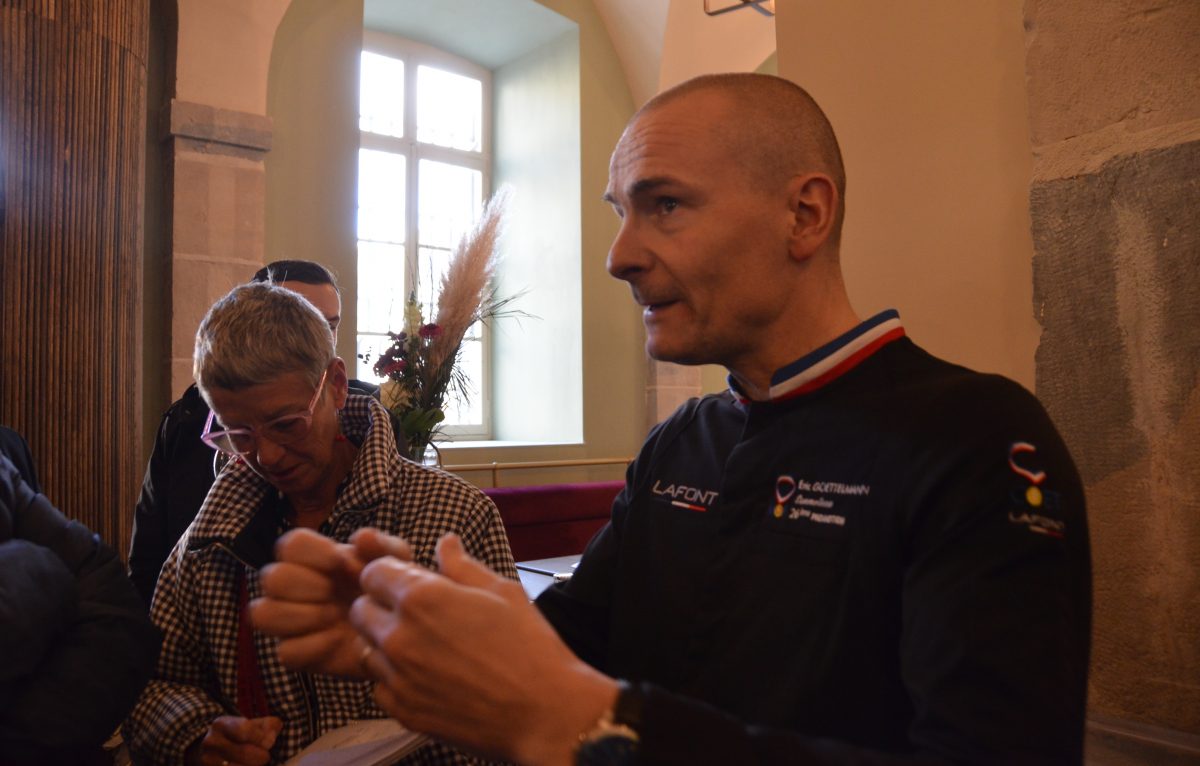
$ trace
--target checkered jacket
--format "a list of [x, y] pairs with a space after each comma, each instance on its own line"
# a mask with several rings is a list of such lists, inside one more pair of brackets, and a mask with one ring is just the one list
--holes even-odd
[[[274, 489], [240, 460], [230, 464], [217, 479], [196, 518], [163, 565], [152, 608], [152, 619], [165, 636], [156, 671], [123, 728], [136, 763], [181, 764], [186, 748], [204, 734], [213, 719], [232, 713], [237, 694], [238, 577], [244, 574], [251, 598], [262, 595], [257, 566], [271, 559], [270, 544], [283, 530]], [[516, 569], [498, 511], [481, 492], [453, 475], [402, 459], [395, 450], [390, 421], [380, 404], [370, 397], [351, 395], [340, 415], [343, 434], [362, 444], [347, 482], [321, 532], [343, 543], [358, 528], [372, 526], [402, 537], [412, 545], [416, 562], [433, 568], [435, 543], [447, 531], [459, 534], [469, 552], [501, 574], [516, 579]], [[285, 722], [272, 753], [272, 763], [282, 763], [322, 733], [356, 719], [385, 716], [373, 701], [371, 682], [289, 671], [277, 659], [274, 639], [255, 632], [255, 644], [268, 705]], [[472, 759], [436, 742], [411, 755], [406, 764], [473, 763]], [[259, 530], [257, 549], [246, 541], [253, 529]]]

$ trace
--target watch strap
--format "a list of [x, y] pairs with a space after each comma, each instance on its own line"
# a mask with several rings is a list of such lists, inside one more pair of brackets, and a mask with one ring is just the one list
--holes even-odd
[[618, 694], [612, 708], [605, 711], [591, 728], [580, 734], [574, 760], [576, 766], [621, 766], [634, 763], [640, 738], [637, 728], [641, 721], [643, 698], [639, 688], [621, 679], [618, 683]]
[[612, 713], [612, 719], [616, 723], [625, 725], [640, 733], [646, 696], [644, 691], [640, 685], [624, 680], [618, 680], [619, 691]]

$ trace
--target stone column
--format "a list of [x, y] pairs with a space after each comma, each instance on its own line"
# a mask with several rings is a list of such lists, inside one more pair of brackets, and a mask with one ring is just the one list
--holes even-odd
[[172, 398], [178, 398], [192, 381], [192, 354], [196, 328], [211, 304], [235, 285], [246, 281], [264, 262], [265, 156], [270, 147], [271, 122], [268, 117], [173, 99], [169, 106], [168, 131], [168, 186], [171, 229], [169, 249], [169, 388]]
[[125, 548], [140, 478], [140, 351], [144, 111], [147, 78], [148, 0], [0, 0], [0, 421], [21, 431], [30, 443], [45, 494], [68, 514], [90, 527], [111, 546]]
[[[1200, 258], [1200, 5], [1192, 0], [1134, 0], [1113, 4], [1086, 0], [1026, 2], [1027, 79], [1035, 172], [1030, 196], [1034, 243], [1034, 311], [1044, 330], [1037, 353], [1037, 389], [1072, 450], [1088, 491], [1095, 592], [1090, 700], [1092, 736], [1088, 746], [1110, 743], [1133, 762], [1167, 762], [1165, 754], [1200, 753], [1200, 515]], [[1137, 741], [1154, 745], [1130, 756]]]

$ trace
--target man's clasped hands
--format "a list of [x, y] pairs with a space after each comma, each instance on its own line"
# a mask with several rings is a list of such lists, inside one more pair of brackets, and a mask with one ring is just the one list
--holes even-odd
[[407, 543], [373, 529], [361, 529], [344, 545], [308, 529], [296, 529], [280, 539], [276, 546], [276, 562], [262, 569], [263, 597], [251, 602], [251, 620], [260, 631], [279, 637], [278, 652], [282, 662], [293, 669], [375, 680], [375, 698], [382, 708], [409, 728], [481, 751], [528, 763], [560, 762], [567, 753], [541, 751], [571, 745], [593, 709], [563, 716], [564, 693], [586, 690], [581, 696], [613, 697], [612, 682], [577, 658], [530, 603], [520, 583], [500, 577], [466, 553], [457, 535], [445, 535], [437, 545], [437, 572], [413, 563]]

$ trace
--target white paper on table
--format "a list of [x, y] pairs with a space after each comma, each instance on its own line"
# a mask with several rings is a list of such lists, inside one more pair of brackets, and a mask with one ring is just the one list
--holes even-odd
[[286, 766], [380, 766], [391, 766], [427, 742], [428, 738], [424, 735], [408, 730], [394, 720], [388, 719], [359, 720], [327, 732], [286, 762]]

